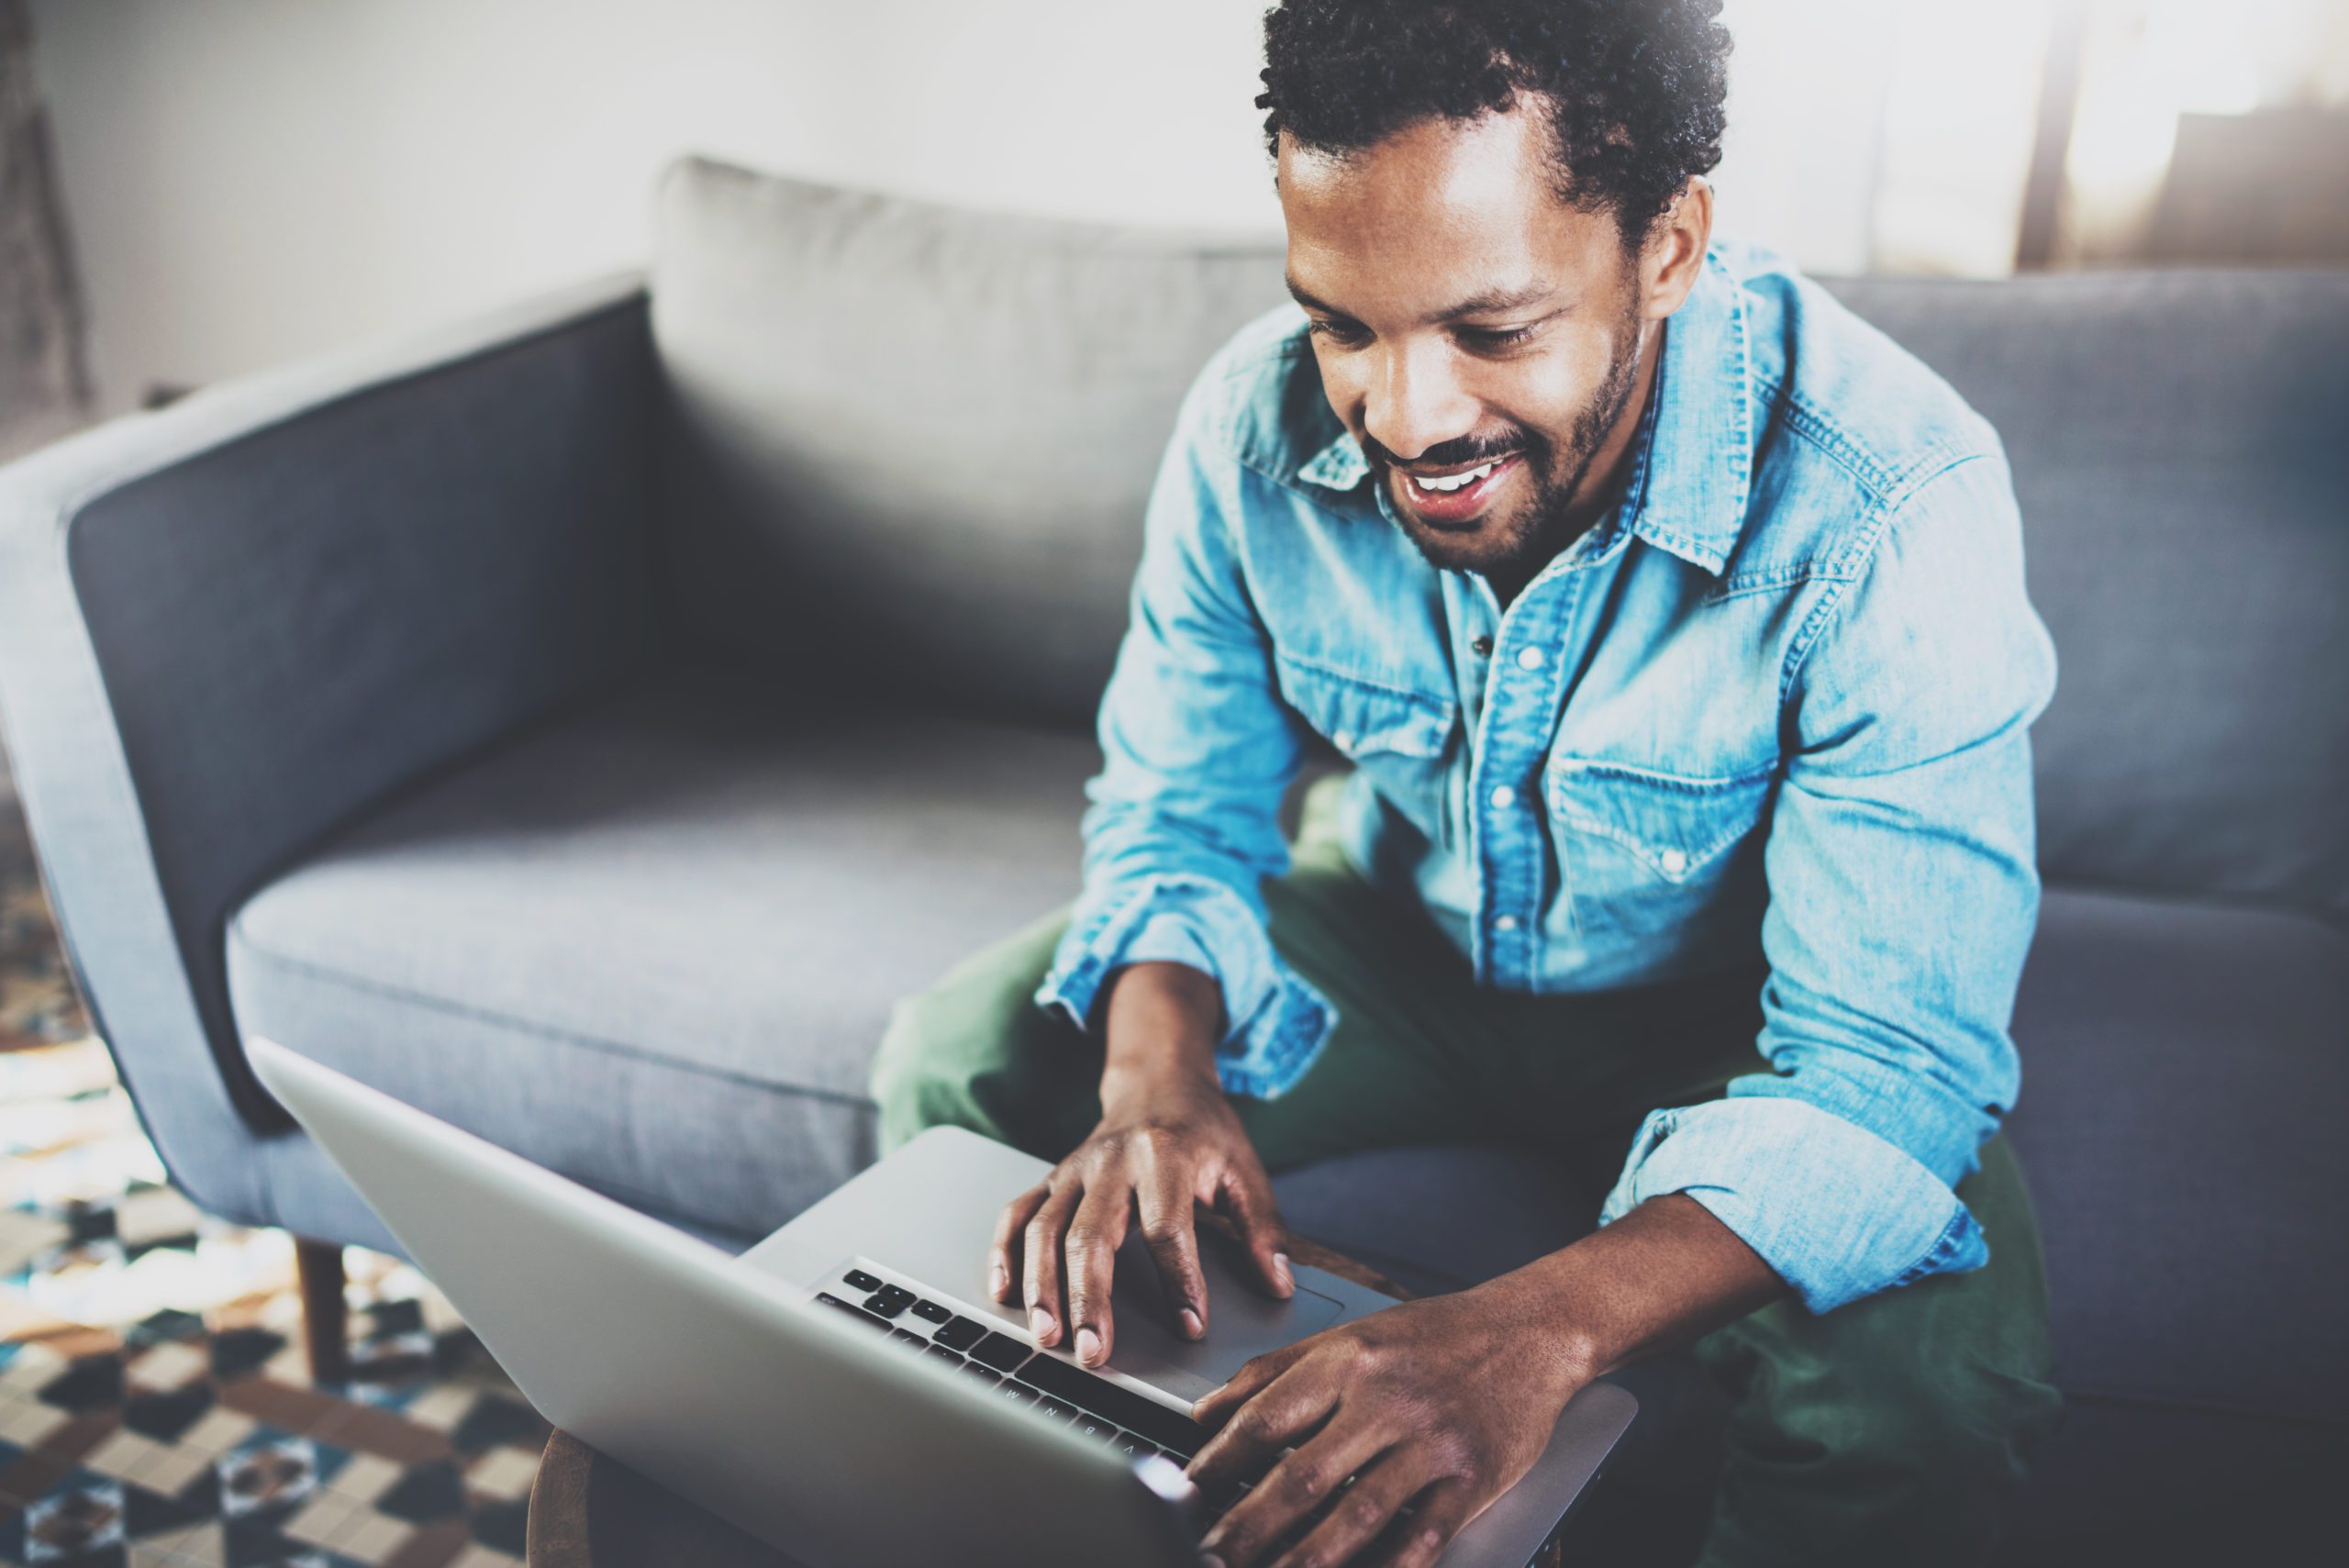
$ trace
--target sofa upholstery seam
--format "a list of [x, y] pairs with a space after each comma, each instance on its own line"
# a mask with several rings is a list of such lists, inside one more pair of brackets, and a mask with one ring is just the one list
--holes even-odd
[[739, 1071], [690, 1062], [623, 1042], [523, 1018], [274, 952], [256, 942], [239, 920], [235, 929], [248, 953], [291, 973], [441, 1012], [450, 1016], [489, 1024], [652, 1066], [663, 1067], [768, 1092], [816, 1098], [856, 1107], [869, 1107], [869, 1097], [818, 1087], [762, 1079]]

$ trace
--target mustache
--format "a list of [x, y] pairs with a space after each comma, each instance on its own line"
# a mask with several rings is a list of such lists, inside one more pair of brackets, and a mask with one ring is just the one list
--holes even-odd
[[1359, 438], [1366, 457], [1375, 465], [1397, 469], [1417, 463], [1439, 468], [1472, 463], [1520, 452], [1538, 456], [1542, 445], [1531, 432], [1520, 429], [1506, 436], [1494, 438], [1464, 437], [1435, 444], [1407, 462], [1364, 431]]

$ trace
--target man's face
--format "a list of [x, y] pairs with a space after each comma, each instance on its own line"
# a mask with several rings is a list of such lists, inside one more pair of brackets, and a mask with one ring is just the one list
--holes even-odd
[[1329, 402], [1361, 445], [1410, 539], [1433, 565], [1522, 581], [1586, 527], [1595, 458], [1615, 455], [1628, 437], [1643, 341], [1642, 271], [1609, 212], [1579, 212], [1556, 198], [1542, 117], [1522, 106], [1469, 123], [1426, 119], [1343, 159], [1282, 141], [1277, 181], [1288, 234], [1288, 284], [1314, 322], [1312, 339]]

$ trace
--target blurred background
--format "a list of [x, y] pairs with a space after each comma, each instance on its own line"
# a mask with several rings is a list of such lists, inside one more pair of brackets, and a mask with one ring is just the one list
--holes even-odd
[[[50, 402], [109, 415], [184, 388], [372, 335], [421, 326], [645, 255], [652, 174], [674, 152], [696, 150], [759, 168], [1002, 209], [1227, 229], [1278, 226], [1255, 108], [1263, 0], [0, 0], [6, 24], [7, 188], [62, 223], [50, 285], [87, 335], [44, 362]], [[1724, 229], [1782, 248], [1812, 271], [2002, 274], [2020, 267], [2349, 259], [2349, 3], [2323, 0], [1727, 0], [1736, 44], [1726, 158], [1717, 175]], [[47, 429], [20, 385], [0, 381], [2, 451]], [[21, 233], [7, 241], [10, 277], [33, 276]], [[28, 112], [46, 104], [48, 134], [27, 133]]]

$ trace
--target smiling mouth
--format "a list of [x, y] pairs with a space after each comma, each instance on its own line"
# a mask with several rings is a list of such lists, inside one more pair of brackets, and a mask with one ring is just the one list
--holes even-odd
[[1478, 518], [1499, 486], [1522, 462], [1521, 454], [1511, 453], [1445, 473], [1423, 475], [1406, 469], [1397, 469], [1404, 480], [1403, 488], [1413, 511], [1424, 519], [1441, 526], [1458, 526]]

